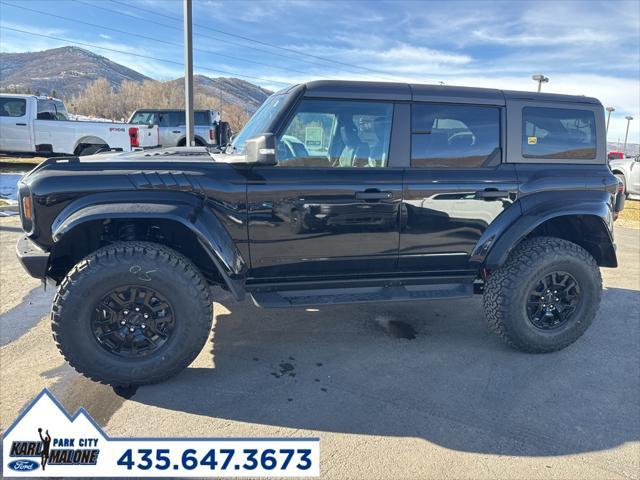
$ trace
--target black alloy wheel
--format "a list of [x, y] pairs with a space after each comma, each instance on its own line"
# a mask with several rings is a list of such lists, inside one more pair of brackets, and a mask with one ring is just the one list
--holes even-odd
[[581, 296], [579, 284], [571, 274], [561, 271], [549, 273], [539, 280], [531, 290], [527, 298], [527, 312], [530, 322], [537, 328], [541, 330], [552, 330], [562, 327], [570, 320], [580, 304]]
[[91, 324], [93, 335], [102, 348], [114, 355], [127, 358], [137, 358], [147, 356], [157, 352], [170, 338], [175, 326], [175, 317], [173, 308], [167, 299], [157, 291], [147, 286], [138, 286], [132, 285], [113, 290], [103, 297], [95, 309]]

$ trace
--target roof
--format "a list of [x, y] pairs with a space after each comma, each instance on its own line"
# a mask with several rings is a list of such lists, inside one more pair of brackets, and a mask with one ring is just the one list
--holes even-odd
[[563, 102], [593, 104], [601, 104], [597, 99], [585, 96], [505, 90], [485, 88], [467, 87], [444, 85], [436, 85], [382, 82], [327, 80], [319, 80], [303, 84], [306, 90], [305, 96], [378, 100], [417, 101], [440, 101], [500, 105], [504, 105], [507, 100], [529, 100], [555, 102]]
[[[176, 108], [141, 108], [134, 111], [137, 112], [173, 112], [177, 111], [180, 112], [184, 112], [185, 110], [186, 109]], [[209, 109], [194, 109], [194, 112], [218, 112], [217, 110]]]

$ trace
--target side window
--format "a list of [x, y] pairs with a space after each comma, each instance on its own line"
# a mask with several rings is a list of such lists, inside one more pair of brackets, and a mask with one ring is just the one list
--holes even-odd
[[[209, 126], [212, 124], [211, 117], [209, 111], [195, 111], [194, 114], [194, 124], [198, 126]], [[186, 124], [186, 119], [185, 122]]]
[[595, 128], [595, 116], [593, 112], [587, 110], [552, 108], [530, 107], [524, 107], [522, 112], [523, 122], [522, 155], [526, 158], [555, 159], [595, 159], [596, 155]]
[[500, 156], [500, 115], [499, 108], [468, 105], [418, 104], [413, 104], [412, 112], [411, 167], [445, 168], [470, 168], [487, 166]]
[[5, 117], [23, 117], [26, 113], [26, 100], [18, 98], [0, 98], [0, 116]]
[[186, 122], [185, 119], [185, 115], [184, 111], [168, 111], [164, 112], [159, 112], [159, 126], [164, 127], [173, 127], [184, 126]]
[[330, 100], [303, 100], [283, 133], [278, 139], [277, 152], [278, 166], [286, 167], [383, 167], [387, 166], [393, 110], [393, 105], [389, 103]]

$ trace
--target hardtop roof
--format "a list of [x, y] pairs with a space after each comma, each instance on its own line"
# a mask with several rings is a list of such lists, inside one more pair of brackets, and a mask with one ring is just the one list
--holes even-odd
[[[348, 98], [357, 99], [411, 101], [435, 101], [456, 102], [504, 105], [509, 100], [527, 100], [549, 102], [558, 102], [592, 104], [601, 105], [596, 98], [579, 95], [574, 95], [505, 90], [498, 89], [441, 85], [416, 84], [387, 82], [327, 80], [318, 80], [299, 85], [305, 89], [305, 96], [314, 97]], [[290, 91], [293, 87], [282, 91]]]

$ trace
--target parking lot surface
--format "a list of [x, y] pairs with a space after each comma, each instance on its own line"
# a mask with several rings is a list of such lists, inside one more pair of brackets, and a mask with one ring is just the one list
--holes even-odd
[[237, 304], [222, 290], [216, 290], [215, 320], [210, 342], [187, 371], [162, 384], [122, 392], [84, 379], [62, 361], [51, 336], [47, 312], [54, 288], [43, 291], [38, 282], [24, 274], [13, 253], [20, 230], [18, 218], [0, 218], [0, 378], [1, 424], [3, 432], [21, 410], [44, 387], [49, 387], [70, 412], [83, 405], [110, 436], [271, 436], [320, 437], [322, 478], [594, 478], [640, 478], [640, 230], [616, 228], [620, 268], [602, 270], [606, 288], [599, 316], [583, 338], [563, 351], [542, 355], [523, 354], [507, 347], [486, 328], [479, 297], [468, 300], [267, 310], [256, 308], [250, 300]]

